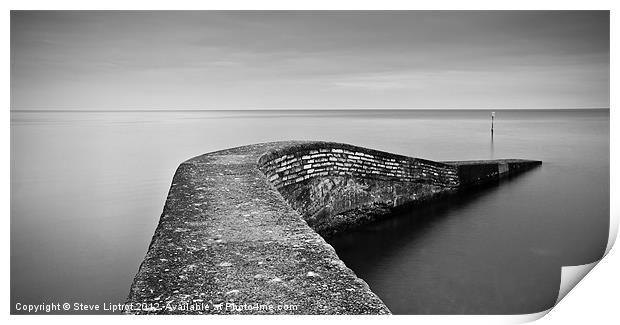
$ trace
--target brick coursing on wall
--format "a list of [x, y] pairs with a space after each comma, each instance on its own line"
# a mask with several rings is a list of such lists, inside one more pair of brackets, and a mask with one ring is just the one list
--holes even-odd
[[335, 176], [349, 176], [399, 182], [413, 182], [431, 184], [446, 187], [459, 187], [459, 179], [456, 167], [449, 165], [417, 158], [413, 158], [345, 144], [322, 142], [294, 146], [278, 151], [269, 152], [261, 157], [258, 163], [260, 168], [276, 188], [298, 183], [314, 177]]

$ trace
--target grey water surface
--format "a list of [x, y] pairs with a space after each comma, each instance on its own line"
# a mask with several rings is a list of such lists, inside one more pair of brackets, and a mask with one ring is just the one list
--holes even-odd
[[17, 303], [27, 304], [75, 302], [98, 304], [123, 302], [156, 227], [176, 167], [185, 159], [211, 151], [252, 143], [296, 139], [338, 141], [431, 160], [518, 158], [543, 160], [543, 166], [519, 176], [419, 208], [413, 208], [387, 220], [328, 239], [342, 259], [377, 293], [394, 313], [526, 313], [544, 310], [554, 303], [558, 291], [561, 265], [587, 264], [601, 257], [607, 243], [609, 220], [609, 110], [497, 110], [494, 137], [490, 137], [490, 110], [413, 110], [185, 111], [11, 112], [11, 312]]

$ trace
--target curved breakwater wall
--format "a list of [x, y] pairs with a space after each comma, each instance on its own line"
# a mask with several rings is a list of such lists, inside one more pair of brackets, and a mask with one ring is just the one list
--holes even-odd
[[345, 144], [316, 142], [314, 143], [297, 145], [269, 152], [262, 156], [258, 162], [260, 168], [277, 188], [295, 184], [314, 177], [335, 176], [349, 176], [375, 179], [389, 181], [426, 183], [440, 186], [455, 187], [459, 186], [459, 180], [455, 166], [445, 164], [417, 158], [413, 158], [370, 149]]
[[133, 281], [127, 303], [135, 308], [123, 311], [128, 314], [387, 314], [389, 310], [377, 295], [340, 260], [334, 250], [319, 234], [327, 235], [385, 216], [396, 207], [423, 201], [540, 165], [540, 161], [510, 160], [434, 162], [339, 143], [304, 141], [291, 141], [248, 145], [205, 154], [182, 163], [177, 169], [158, 225], [146, 255]]
[[459, 187], [458, 166], [451, 165], [344, 144], [334, 143], [316, 142], [308, 144], [302, 144], [268, 152], [259, 159], [259, 167], [292, 207], [299, 212], [310, 226], [321, 235], [326, 235], [372, 221], [391, 212], [393, 208], [411, 203], [424, 201], [441, 194], [453, 191]]

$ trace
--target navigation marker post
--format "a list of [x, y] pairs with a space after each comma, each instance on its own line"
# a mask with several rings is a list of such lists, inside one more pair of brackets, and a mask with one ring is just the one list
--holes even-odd
[[492, 112], [491, 113], [492, 122], [491, 127], [491, 134], [493, 137], [494, 129], [494, 123], [495, 113], [494, 111]]

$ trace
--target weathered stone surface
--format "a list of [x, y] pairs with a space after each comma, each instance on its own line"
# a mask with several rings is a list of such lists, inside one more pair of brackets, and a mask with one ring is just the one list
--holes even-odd
[[392, 213], [394, 208], [407, 204], [429, 200], [442, 194], [450, 193], [455, 191], [454, 187], [409, 181], [402, 181], [394, 180], [390, 181], [352, 176], [326, 176], [312, 178], [307, 181], [280, 187], [279, 191], [286, 200], [303, 218], [311, 228], [323, 236], [328, 236], [334, 233], [356, 227], [374, 221], [379, 218], [385, 217]]
[[[126, 312], [135, 314], [154, 313], [178, 314], [193, 313], [220, 314], [240, 313], [255, 314], [388, 314], [389, 310], [367, 285], [340, 261], [334, 250], [315, 230], [324, 233], [374, 220], [375, 216], [385, 216], [393, 207], [435, 197], [439, 194], [453, 192], [463, 186], [508, 174], [541, 162], [510, 160], [506, 161], [458, 162], [441, 163], [386, 153], [344, 144], [321, 142], [279, 142], [245, 146], [206, 154], [191, 159], [181, 164], [176, 171], [160, 221], [148, 250], [131, 287], [128, 302], [137, 308]], [[295, 309], [280, 310], [226, 309], [232, 305], [295, 305]], [[187, 309], [196, 304], [203, 309]]]

